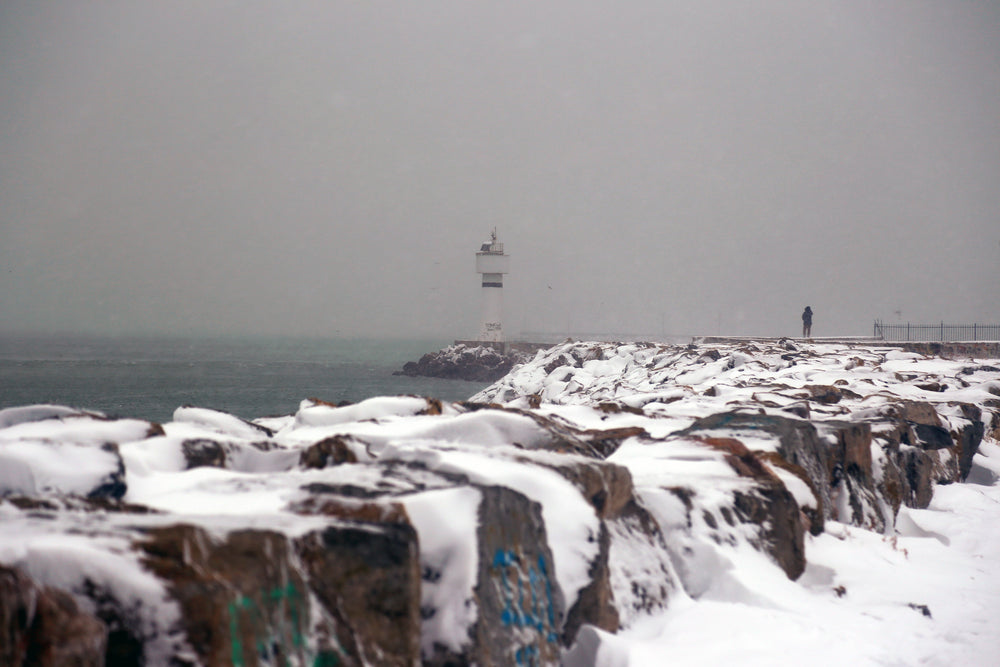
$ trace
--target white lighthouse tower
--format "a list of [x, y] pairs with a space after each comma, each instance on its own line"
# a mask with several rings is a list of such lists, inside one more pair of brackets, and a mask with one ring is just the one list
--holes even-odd
[[476, 254], [476, 272], [482, 275], [482, 312], [479, 336], [478, 341], [504, 343], [504, 336], [502, 326], [503, 286], [503, 275], [509, 272], [509, 256], [504, 254], [503, 244], [497, 240], [497, 235], [495, 227], [489, 241], [483, 244]]

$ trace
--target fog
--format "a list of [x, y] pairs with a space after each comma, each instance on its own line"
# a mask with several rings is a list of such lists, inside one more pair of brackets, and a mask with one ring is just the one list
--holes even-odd
[[477, 334], [480, 292], [473, 255], [495, 226], [512, 259], [504, 293], [506, 332], [798, 335], [803, 306], [813, 307], [813, 335], [869, 335], [874, 318], [916, 322], [999, 322], [1000, 303], [1000, 4], [910, 0], [766, 3], [592, 0], [248, 3], [212, 0], [149, 3], [6, 0], [0, 14], [0, 332], [48, 332], [468, 337]]

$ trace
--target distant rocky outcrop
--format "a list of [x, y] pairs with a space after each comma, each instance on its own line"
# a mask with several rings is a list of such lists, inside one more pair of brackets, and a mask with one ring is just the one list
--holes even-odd
[[1000, 373], [995, 365], [935, 359], [891, 349], [782, 344], [671, 346], [651, 344], [566, 343], [531, 359], [465, 403], [412, 396], [379, 397], [343, 407], [306, 399], [294, 415], [266, 419], [266, 427], [210, 410], [182, 407], [162, 426], [49, 406], [0, 412], [0, 546], [0, 664], [240, 665], [558, 665], [569, 648], [631, 626], [686, 595], [694, 599], [736, 586], [733, 553], [748, 552], [792, 581], [800, 577], [808, 564], [809, 535], [821, 535], [834, 521], [893, 536], [900, 507], [927, 507], [936, 486], [971, 479], [995, 481], [976, 452], [1000, 433]]
[[502, 351], [491, 345], [476, 345], [457, 343], [439, 351], [426, 354], [417, 362], [408, 362], [396, 374], [410, 376], [418, 376], [481, 382], [494, 382], [505, 376], [515, 365], [528, 361], [533, 355], [516, 350]]

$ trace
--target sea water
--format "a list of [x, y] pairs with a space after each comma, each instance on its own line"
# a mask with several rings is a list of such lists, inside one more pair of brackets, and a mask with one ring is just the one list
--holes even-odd
[[332, 403], [355, 402], [377, 395], [414, 394], [461, 401], [487, 386], [483, 383], [392, 375], [407, 362], [448, 345], [446, 340], [313, 339], [290, 338], [202, 338], [22, 336], [0, 336], [0, 408], [45, 403], [95, 410], [114, 416], [141, 418], [158, 422], [169, 421], [176, 407], [187, 405], [217, 409], [245, 418], [293, 414], [303, 399], [315, 397]]

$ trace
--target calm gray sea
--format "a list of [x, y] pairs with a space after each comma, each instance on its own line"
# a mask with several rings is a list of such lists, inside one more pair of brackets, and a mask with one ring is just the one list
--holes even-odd
[[416, 394], [461, 401], [487, 385], [479, 383], [392, 375], [405, 363], [450, 344], [447, 340], [308, 339], [286, 338], [196, 338], [4, 336], [0, 338], [0, 408], [41, 403], [52, 403], [96, 410], [112, 415], [168, 422], [177, 406], [192, 405], [222, 410], [247, 419], [295, 413], [302, 399], [314, 397], [332, 402], [357, 401], [376, 395]]

